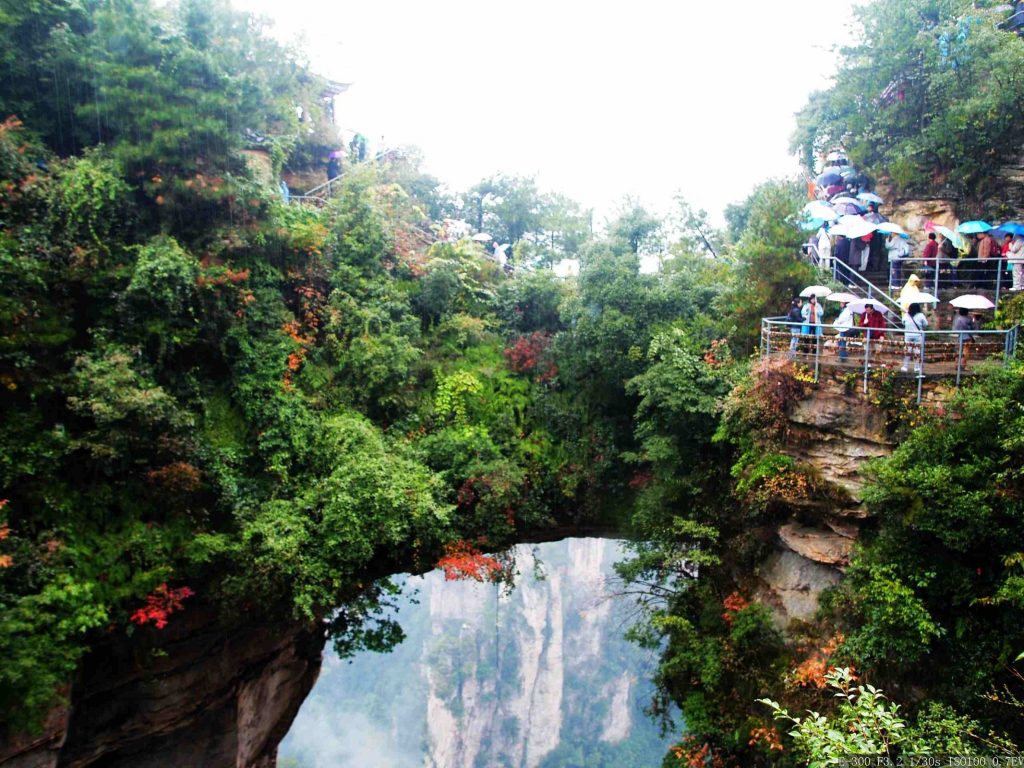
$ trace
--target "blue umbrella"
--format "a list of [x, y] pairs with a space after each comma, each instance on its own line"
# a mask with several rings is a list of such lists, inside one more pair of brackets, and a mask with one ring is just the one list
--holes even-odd
[[1007, 222], [1000, 225], [996, 228], [1001, 234], [1024, 235], [1024, 224], [1017, 222]]
[[829, 170], [817, 177], [816, 184], [821, 187], [826, 187], [838, 184], [843, 180], [840, 174]]
[[962, 222], [956, 229], [956, 231], [965, 234], [976, 234], [986, 232], [992, 229], [991, 225], [984, 221], [972, 220], [973, 221]]

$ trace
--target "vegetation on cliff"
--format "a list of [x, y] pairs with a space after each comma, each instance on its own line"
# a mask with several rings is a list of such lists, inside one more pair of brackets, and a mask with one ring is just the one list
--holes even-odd
[[[856, 7], [855, 15], [864, 32], [840, 52], [840, 66], [833, 87], [814, 94], [798, 115], [791, 146], [811, 172], [817, 154], [836, 145], [846, 146], [851, 162], [877, 179], [891, 182], [899, 191], [921, 194], [951, 189], [957, 196], [981, 206], [1006, 182], [996, 175], [1001, 165], [1018, 157], [1024, 136], [1018, 109], [1024, 97], [1024, 43], [1015, 32], [1003, 28], [1007, 15], [1005, 4], [951, 0], [881, 0]], [[1015, 212], [988, 209], [987, 215], [1004, 216]]]
[[[967, 388], [945, 413], [924, 414], [892, 459], [879, 464], [868, 501], [878, 520], [818, 623], [788, 645], [747, 587], [787, 507], [821, 492], [821, 478], [777, 452], [786, 410], [806, 389], [799, 370], [769, 367], [749, 373], [759, 317], [777, 313], [812, 272], [796, 255], [801, 190], [791, 182], [768, 182], [729, 212], [730, 233], [718, 233], [684, 203], [672, 221], [662, 221], [628, 199], [600, 236], [573, 201], [539, 192], [529, 179], [491, 178], [460, 196], [448, 196], [408, 152], [352, 168], [324, 208], [290, 205], [246, 163], [244, 150], [265, 151], [273, 170], [314, 166], [330, 146], [319, 81], [296, 55], [269, 41], [254, 23], [215, 0], [183, 0], [175, 4], [105, 0], [0, 4], [0, 133], [0, 700], [0, 721], [8, 730], [31, 725], [68, 689], [82, 654], [109, 632], [132, 636], [144, 665], [153, 636], [199, 601], [217, 606], [228, 623], [243, 613], [280, 620], [327, 621], [340, 650], [393, 645], [401, 631], [372, 619], [388, 593], [387, 574], [430, 567], [446, 556], [457, 572], [479, 555], [553, 523], [629, 525], [638, 541], [619, 570], [646, 610], [634, 638], [663, 650], [655, 712], [680, 705], [689, 736], [666, 760], [670, 765], [799, 765], [761, 696], [792, 709], [829, 706], [826, 669], [844, 662], [906, 704], [908, 721], [936, 750], [954, 745], [948, 733], [1023, 736], [1014, 659], [1021, 650], [1021, 370], [1014, 367]], [[834, 90], [815, 97], [801, 116], [797, 143], [809, 151], [841, 139], [858, 163], [911, 189], [920, 179], [974, 185], [1019, 144], [1019, 124], [1003, 122], [1003, 97], [1016, 100], [1020, 43], [962, 2], [881, 0], [864, 8], [865, 41], [847, 56]], [[439, 219], [453, 212], [508, 239], [520, 264], [578, 257], [580, 277], [564, 282], [543, 269], [506, 274], [473, 241], [439, 238]], [[899, 102], [866, 110], [853, 95], [878, 92], [906, 80]], [[641, 258], [670, 255], [656, 275], [640, 272]], [[856, 718], [859, 701], [830, 713], [839, 723]], [[1004, 78], [993, 88], [978, 73], [991, 71]]]

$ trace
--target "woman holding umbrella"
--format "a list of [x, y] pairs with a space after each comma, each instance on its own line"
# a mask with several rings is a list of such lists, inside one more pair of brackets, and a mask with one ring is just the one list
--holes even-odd
[[[821, 308], [817, 300], [817, 296], [812, 291], [808, 298], [808, 302], [802, 307], [802, 316], [803, 322], [802, 329], [802, 334], [807, 337], [813, 334], [815, 347], [820, 342], [820, 338], [823, 332], [823, 328], [821, 324]], [[807, 349], [808, 352], [813, 350]]]

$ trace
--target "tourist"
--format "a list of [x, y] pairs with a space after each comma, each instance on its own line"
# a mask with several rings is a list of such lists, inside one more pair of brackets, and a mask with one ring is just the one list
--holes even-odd
[[958, 259], [958, 254], [957, 249], [952, 241], [944, 235], [939, 232], [938, 250], [939, 260], [937, 264], [937, 268], [941, 272], [944, 266], [949, 276], [949, 285], [953, 286], [957, 285], [957, 269], [954, 262]]
[[851, 266], [855, 267], [862, 272], [866, 271], [868, 266], [869, 253], [868, 243], [865, 241], [871, 239], [871, 235], [864, 237], [852, 238], [850, 244], [850, 256]]
[[999, 246], [991, 234], [986, 232], [978, 234], [977, 241], [977, 258], [974, 283], [977, 287], [988, 288], [993, 286], [998, 265]]
[[847, 358], [847, 338], [856, 333], [855, 320], [853, 313], [847, 302], [842, 302], [840, 314], [832, 326], [838, 331], [838, 357], [841, 362], [846, 362]]
[[827, 228], [827, 223], [824, 223], [817, 232], [816, 247], [819, 266], [825, 269], [831, 269], [831, 240]]
[[935, 270], [937, 266], [935, 260], [937, 257], [939, 249], [935, 232], [928, 232], [928, 240], [924, 248], [922, 255], [923, 266], [924, 270], [929, 271]]
[[852, 266], [850, 259], [850, 239], [841, 235], [836, 236], [834, 251], [835, 259], [847, 266]]
[[861, 318], [861, 327], [866, 329], [867, 339], [878, 340], [884, 338], [885, 321], [882, 311], [876, 308], [873, 302], [868, 301], [865, 305], [865, 310]]
[[[875, 232], [871, 236], [867, 266], [868, 270], [873, 272], [883, 269], [884, 254], [886, 250], [885, 236], [879, 232]], [[873, 202], [869, 204], [869, 211], [862, 217], [867, 221], [876, 224], [886, 223], [888, 219], [878, 212], [878, 204]]]
[[978, 329], [979, 325], [976, 319], [968, 315], [968, 308], [958, 308], [957, 314], [954, 318], [952, 326], [952, 330], [958, 332], [958, 340], [960, 348], [960, 354], [961, 364], [965, 364], [968, 358], [969, 343], [974, 339], [970, 332]]
[[915, 295], [921, 293], [921, 279], [915, 274], [911, 274], [906, 283], [901, 289], [898, 301], [901, 308], [906, 312]]
[[788, 357], [792, 358], [796, 353], [801, 331], [801, 325], [803, 321], [801, 302], [799, 297], [794, 297], [791, 302], [789, 310], [786, 317], [787, 322], [790, 323], [789, 328], [791, 337]]
[[[802, 309], [802, 321], [803, 319], [802, 331], [803, 335], [807, 337], [813, 334], [814, 338], [814, 349], [816, 352], [823, 330], [821, 323], [821, 309], [816, 296], [812, 294]], [[810, 342], [807, 341], [806, 351], [812, 351]]]
[[1019, 291], [1024, 289], [1024, 237], [1017, 235], [1013, 239], [1008, 250], [1008, 264], [1012, 265], [1012, 291]]
[[906, 239], [897, 233], [892, 233], [885, 239], [885, 248], [888, 254], [888, 258], [890, 275], [890, 286], [899, 285], [902, 280], [902, 262], [910, 256], [911, 251], [908, 243]]
[[921, 373], [921, 352], [924, 336], [923, 332], [928, 327], [928, 322], [918, 303], [911, 303], [903, 315], [905, 352], [901, 372], [907, 372], [909, 360], [913, 356], [915, 373]]

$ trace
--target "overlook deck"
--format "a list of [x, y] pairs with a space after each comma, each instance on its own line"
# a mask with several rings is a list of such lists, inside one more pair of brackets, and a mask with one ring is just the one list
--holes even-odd
[[1020, 325], [1004, 330], [982, 330], [966, 332], [943, 330], [910, 333], [888, 327], [881, 338], [869, 338], [859, 328], [855, 334], [843, 337], [827, 325], [819, 326], [820, 334], [801, 334], [802, 324], [789, 322], [783, 317], [762, 319], [760, 356], [794, 360], [808, 367], [817, 382], [823, 368], [856, 373], [863, 381], [863, 388], [867, 393], [871, 372], [883, 369], [891, 370], [896, 376], [916, 379], [920, 401], [924, 378], [951, 379], [957, 387], [964, 376], [973, 374], [990, 364], [1005, 365], [1015, 356]]

